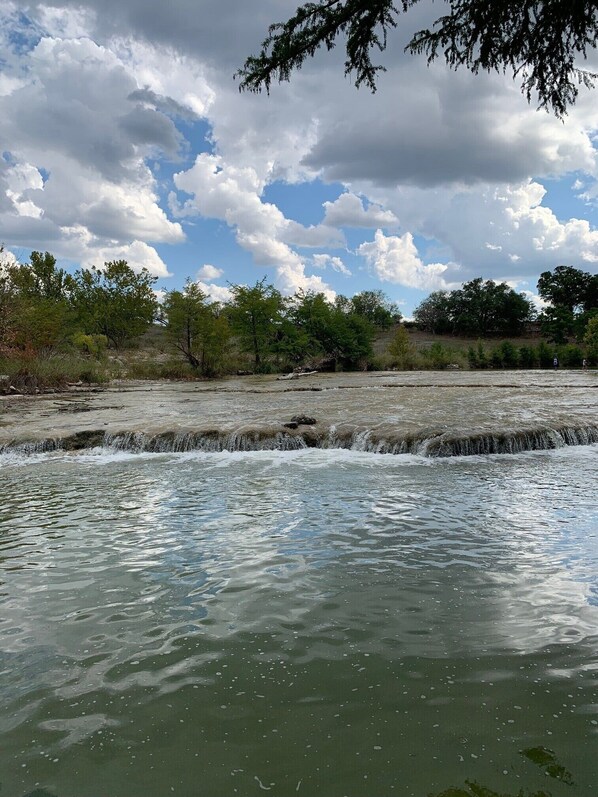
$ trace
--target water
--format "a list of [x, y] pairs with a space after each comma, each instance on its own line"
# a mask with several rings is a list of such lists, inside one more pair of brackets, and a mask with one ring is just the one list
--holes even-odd
[[470, 795], [466, 780], [488, 789], [483, 796], [516, 795], [522, 790], [556, 796], [589, 797], [598, 793], [598, 526], [596, 509], [597, 445], [510, 455], [440, 459], [315, 449], [287, 452], [136, 454], [95, 449], [81, 454], [5, 455], [0, 461], [0, 766], [3, 797], [139, 797], [247, 795], [349, 797], [396, 795]]

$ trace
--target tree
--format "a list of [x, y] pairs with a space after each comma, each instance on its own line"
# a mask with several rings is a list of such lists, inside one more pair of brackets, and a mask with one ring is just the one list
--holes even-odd
[[395, 322], [400, 321], [401, 315], [396, 305], [390, 301], [383, 291], [379, 290], [370, 290], [368, 291], [363, 291], [353, 296], [350, 301], [350, 310], [356, 314], [365, 318], [376, 327], [383, 329], [388, 329]]
[[335, 328], [340, 318], [347, 316], [348, 312], [336, 305], [331, 305], [323, 294], [312, 291], [299, 291], [293, 298], [289, 314], [292, 324], [303, 340], [303, 357], [338, 357], [338, 332]]
[[9, 272], [9, 267], [4, 261], [2, 257], [3, 247], [0, 245], [0, 357], [7, 356], [11, 353], [16, 343], [16, 308], [15, 304], [16, 294], [15, 289], [10, 279]]
[[[537, 92], [540, 105], [561, 117], [576, 100], [580, 83], [592, 88], [596, 75], [575, 65], [598, 43], [598, 7], [592, 0], [447, 0], [448, 13], [438, 18], [432, 28], [417, 31], [405, 49], [412, 54], [425, 54], [429, 63], [442, 56], [451, 68], [465, 67], [475, 73], [481, 71], [511, 72], [522, 80], [522, 89], [528, 100]], [[240, 89], [257, 92], [264, 88], [269, 91], [272, 80], [285, 81], [323, 46], [330, 51], [341, 34], [345, 34], [346, 44], [345, 75], [354, 73], [356, 87], [365, 83], [372, 91], [376, 90], [377, 73], [386, 69], [371, 62], [371, 51], [385, 51], [389, 31], [397, 26], [397, 18], [421, 0], [321, 0], [304, 3], [288, 21], [271, 24], [258, 56], [250, 56], [236, 75], [241, 78]]]
[[33, 251], [30, 256], [30, 264], [13, 265], [9, 269], [10, 277], [18, 293], [24, 297], [36, 299], [44, 299], [52, 301], [66, 301], [74, 286], [73, 278], [65, 270], [56, 267], [56, 258], [47, 251], [43, 254], [37, 251]]
[[435, 334], [447, 334], [452, 332], [452, 313], [451, 296], [449, 292], [441, 291], [434, 291], [427, 298], [422, 301], [414, 311], [414, 318], [417, 325], [422, 330]]
[[89, 270], [85, 269], [76, 272], [74, 278], [74, 286], [71, 300], [80, 322], [85, 332], [105, 335], [115, 348], [120, 348], [126, 342], [139, 336], [149, 328], [156, 318], [158, 309], [157, 299], [152, 287], [158, 279], [143, 268], [140, 273], [135, 273], [125, 260], [105, 262], [103, 270], [93, 267]]
[[590, 319], [586, 329], [583, 341], [586, 348], [587, 355], [590, 360], [595, 363], [598, 363], [598, 315]]
[[418, 326], [434, 333], [449, 333], [475, 337], [483, 337], [502, 334], [515, 336], [520, 335], [526, 322], [533, 318], [534, 312], [532, 303], [522, 294], [517, 293], [505, 283], [496, 283], [491, 280], [485, 281], [480, 277], [463, 284], [461, 289], [449, 292], [434, 292], [415, 309], [414, 316]]
[[581, 341], [588, 322], [598, 308], [598, 275], [594, 275], [569, 266], [558, 266], [552, 271], [545, 271], [540, 275], [537, 286], [539, 295], [546, 301], [550, 303], [539, 317], [542, 334], [557, 343], [564, 344], [572, 335]]
[[565, 307], [559, 306], [554, 307], [546, 307], [538, 318], [542, 335], [552, 342], [559, 344], [563, 344], [567, 342], [568, 338], [574, 334], [575, 326], [575, 317], [574, 313]]
[[74, 284], [73, 278], [64, 270], [56, 267], [56, 259], [52, 254], [33, 251], [30, 256], [30, 264], [12, 264], [4, 268], [5, 278], [10, 284], [12, 293], [11, 301], [13, 314], [12, 335], [12, 343], [21, 351], [49, 351], [65, 341], [74, 330], [74, 316], [69, 302]]
[[322, 293], [309, 292], [297, 294], [290, 315], [294, 325], [305, 337], [308, 342], [306, 355], [323, 357], [327, 359], [341, 362], [343, 366], [350, 368], [357, 367], [372, 354], [371, 344], [374, 328], [370, 321], [364, 316], [348, 309], [351, 305], [340, 303], [331, 304]]
[[556, 307], [561, 307], [567, 310], [572, 314], [579, 311], [586, 312], [591, 308], [595, 295], [596, 289], [595, 285], [598, 281], [598, 277], [593, 277], [587, 272], [568, 266], [558, 266], [552, 271], [546, 271], [541, 274], [538, 280], [537, 287], [539, 296]]
[[193, 368], [197, 369], [203, 376], [216, 376], [222, 372], [227, 352], [230, 335], [229, 324], [218, 303], [209, 303], [206, 296], [197, 284], [188, 280], [183, 291], [174, 290], [167, 293], [163, 305], [163, 311], [166, 321], [166, 333], [169, 340]]
[[399, 325], [393, 338], [388, 346], [388, 351], [393, 359], [393, 364], [400, 369], [404, 369], [412, 366], [414, 358], [414, 351], [409, 339], [408, 333], [403, 325]]
[[483, 281], [481, 277], [462, 284], [462, 288], [451, 293], [451, 308], [454, 332], [458, 334], [483, 337], [500, 334], [511, 335], [520, 335], [525, 323], [532, 318], [533, 308], [530, 301], [504, 283], [496, 283], [491, 280]]
[[242, 349], [252, 353], [256, 372], [265, 369], [264, 358], [272, 352], [282, 323], [285, 304], [283, 297], [272, 285], [266, 285], [265, 277], [253, 286], [231, 285], [232, 300], [227, 308], [227, 314], [233, 331], [238, 337]]

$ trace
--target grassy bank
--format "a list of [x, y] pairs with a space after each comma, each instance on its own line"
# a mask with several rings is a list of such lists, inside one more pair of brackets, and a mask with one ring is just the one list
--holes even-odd
[[[110, 349], [95, 357], [88, 354], [55, 351], [28, 357], [0, 358], [0, 392], [29, 393], [63, 390], [74, 384], [105, 384], [114, 379], [191, 380], [199, 378], [196, 372], [167, 341], [163, 328], [155, 326], [129, 347], [116, 350]], [[408, 327], [401, 357], [392, 354], [392, 343], [397, 333], [397, 326], [378, 334], [374, 340], [372, 356], [363, 362], [361, 368], [371, 370], [435, 370], [449, 368], [468, 370], [475, 368], [552, 368], [554, 355], [558, 357], [560, 366], [566, 368], [581, 368], [584, 352], [576, 345], [559, 346], [549, 344], [537, 334], [516, 338], [497, 338], [474, 341], [468, 338], [434, 335]], [[237, 353], [229, 359], [227, 373], [252, 372], [252, 364], [247, 356]], [[273, 358], [270, 364], [273, 373], [290, 370], [284, 363]]]

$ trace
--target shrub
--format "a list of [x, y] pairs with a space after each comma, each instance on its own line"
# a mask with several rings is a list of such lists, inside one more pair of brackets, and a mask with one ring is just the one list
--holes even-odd
[[391, 358], [392, 365], [401, 370], [407, 370], [413, 367], [415, 356], [414, 350], [410, 342], [408, 333], [403, 325], [399, 325], [393, 338], [388, 346], [387, 350]]
[[519, 364], [519, 356], [516, 347], [509, 341], [503, 341], [501, 344], [500, 349], [502, 357], [503, 367], [508, 368], [517, 368]]
[[545, 341], [541, 341], [537, 347], [537, 356], [539, 364], [541, 368], [551, 368], [553, 364], [554, 350], [550, 347], [549, 347]]
[[504, 367], [503, 356], [501, 348], [497, 347], [498, 348], [493, 349], [490, 355], [490, 366], [494, 369], [500, 369]]
[[75, 347], [82, 353], [96, 358], [100, 358], [107, 348], [108, 340], [105, 335], [99, 334], [88, 335], [81, 332], [76, 332], [71, 339]]
[[521, 368], [528, 369], [535, 368], [538, 364], [538, 356], [536, 350], [529, 346], [521, 346], [519, 349], [519, 364]]
[[428, 366], [434, 369], [444, 369], [450, 364], [456, 362], [461, 359], [461, 353], [449, 348], [436, 341], [429, 348], [422, 351], [423, 356], [427, 362]]
[[558, 348], [558, 355], [560, 363], [563, 367], [574, 368], [581, 367], [584, 356], [582, 350], [579, 346], [572, 344], [568, 344]]

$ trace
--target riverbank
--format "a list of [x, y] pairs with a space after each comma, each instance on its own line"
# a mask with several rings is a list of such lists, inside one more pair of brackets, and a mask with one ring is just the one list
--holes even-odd
[[319, 448], [349, 448], [382, 453], [414, 453], [432, 456], [449, 456], [457, 454], [503, 453], [598, 442], [598, 373], [581, 371], [449, 372], [377, 372], [336, 374], [314, 373], [297, 380], [281, 380], [274, 376], [253, 376], [189, 383], [124, 381], [100, 389], [76, 387], [70, 394], [0, 397], [0, 450], [25, 452], [86, 449], [101, 446], [131, 451], [240, 450]]

